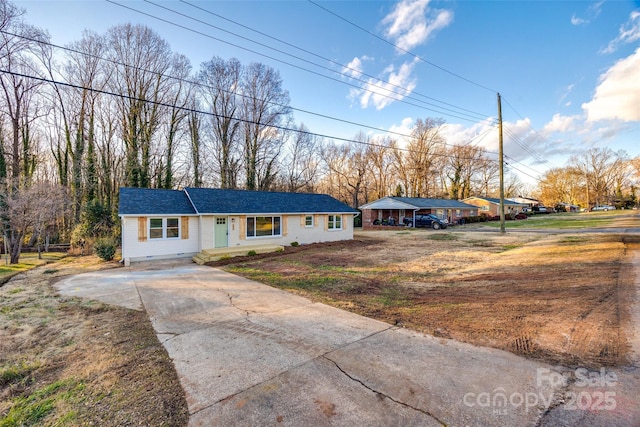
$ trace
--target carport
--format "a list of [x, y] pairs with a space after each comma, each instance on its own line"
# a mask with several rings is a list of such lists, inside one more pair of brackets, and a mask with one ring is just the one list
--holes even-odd
[[362, 211], [363, 225], [363, 229], [372, 228], [376, 228], [386, 225], [403, 225], [404, 218], [410, 218], [415, 224], [415, 214], [433, 214], [442, 219], [446, 219], [449, 223], [454, 224], [460, 223], [463, 218], [477, 215], [478, 207], [455, 200], [445, 199], [419, 198], [395, 197], [386, 197], [358, 207]]

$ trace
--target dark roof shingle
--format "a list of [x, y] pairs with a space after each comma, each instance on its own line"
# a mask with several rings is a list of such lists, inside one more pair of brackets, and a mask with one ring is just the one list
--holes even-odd
[[445, 209], [464, 209], [475, 208], [475, 206], [469, 205], [462, 202], [458, 200], [448, 199], [420, 198], [400, 197], [392, 197], [392, 199], [401, 201], [408, 204], [421, 208], [428, 209], [440, 208]]
[[356, 210], [330, 196], [322, 194], [296, 193], [238, 190], [201, 188], [184, 188], [199, 214], [223, 214], [298, 213], [357, 213]]
[[122, 187], [119, 193], [119, 215], [191, 215], [196, 213], [186, 194], [183, 191], [175, 190], [138, 188]]
[[186, 188], [182, 190], [172, 190], [122, 187], [120, 190], [119, 215], [182, 215], [205, 214], [267, 214], [290, 213], [357, 213], [358, 211], [328, 195], [320, 194], [273, 192], [201, 188]]

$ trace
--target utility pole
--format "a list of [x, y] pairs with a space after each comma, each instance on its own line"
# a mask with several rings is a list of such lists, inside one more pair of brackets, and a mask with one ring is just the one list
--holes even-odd
[[499, 93], [497, 93], [498, 113], [498, 121], [499, 143], [499, 182], [500, 202], [499, 206], [500, 214], [500, 231], [502, 234], [506, 233], [505, 224], [504, 199], [504, 171], [503, 148], [503, 127], [501, 105], [501, 97]]

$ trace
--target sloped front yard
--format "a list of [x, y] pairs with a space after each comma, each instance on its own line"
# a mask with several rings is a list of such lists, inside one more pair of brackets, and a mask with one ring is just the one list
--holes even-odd
[[117, 266], [117, 263], [105, 263], [92, 256], [64, 258], [19, 274], [0, 288], [0, 426], [185, 426], [188, 421], [187, 404], [173, 365], [164, 348], [158, 340], [145, 312], [130, 310], [93, 301], [61, 296], [51, 286], [59, 277]]
[[633, 271], [628, 262], [628, 251], [637, 249], [638, 243], [618, 234], [569, 234], [473, 232], [467, 231], [400, 230], [358, 233], [354, 241], [320, 244], [288, 249], [282, 254], [227, 260], [216, 264], [231, 272], [274, 286], [292, 291], [340, 308], [433, 335], [506, 350], [531, 358], [570, 365], [595, 367], [624, 364], [627, 347], [625, 328], [633, 282]]

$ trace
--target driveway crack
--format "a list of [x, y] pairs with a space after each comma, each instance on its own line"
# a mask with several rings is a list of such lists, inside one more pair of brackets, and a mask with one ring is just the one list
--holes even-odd
[[565, 377], [566, 383], [556, 391], [554, 393], [553, 400], [550, 404], [539, 417], [535, 427], [540, 427], [545, 420], [550, 415], [553, 410], [564, 405], [568, 399], [567, 397], [569, 392], [570, 392], [575, 379], [570, 377], [569, 378]]
[[400, 401], [386, 394], [374, 389], [366, 384], [362, 381], [354, 377], [341, 368], [339, 364], [325, 355], [322, 356], [322, 357], [334, 364], [339, 371], [351, 380], [358, 383], [370, 391], [377, 395], [388, 399], [398, 404], [424, 414], [432, 418], [442, 425], [442, 426], [446, 426], [447, 424], [431, 413], [423, 409], [415, 407], [405, 402]]

